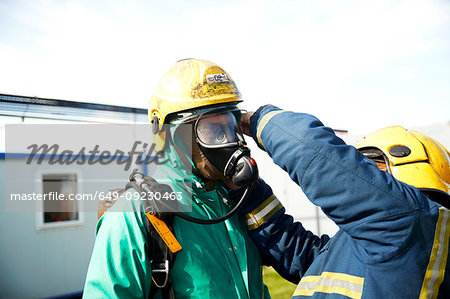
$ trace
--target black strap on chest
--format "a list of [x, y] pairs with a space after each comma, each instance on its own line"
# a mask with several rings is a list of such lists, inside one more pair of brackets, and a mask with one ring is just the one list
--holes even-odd
[[[171, 252], [156, 230], [146, 217], [147, 239], [147, 254], [151, 262], [152, 278], [152, 283], [149, 298], [153, 298], [158, 291], [161, 290], [162, 298], [166, 299], [170, 298], [171, 299], [175, 298], [173, 289], [169, 274], [170, 269], [173, 265], [175, 258], [175, 254]], [[165, 222], [171, 227], [171, 223]]]
[[[174, 292], [170, 278], [169, 272], [175, 260], [175, 255], [169, 248], [149, 220], [145, 216], [145, 222], [147, 234], [147, 244], [146, 253], [150, 260], [152, 273], [152, 281], [149, 298], [154, 298], [155, 294], [160, 290], [163, 299], [175, 299]], [[130, 176], [130, 182], [127, 184], [125, 189], [133, 188], [143, 196], [150, 190], [157, 190], [161, 186], [152, 178], [139, 173], [135, 169]], [[155, 207], [151, 205], [155, 201], [146, 200], [142, 200], [143, 205], [146, 212], [155, 210]], [[160, 216], [160, 217], [164, 217], [164, 221], [172, 231], [172, 225], [173, 217], [169, 215]], [[146, 186], [145, 190], [136, 182], [135, 175], [139, 175], [140, 178], [144, 180]], [[155, 212], [159, 214], [157, 210]]]

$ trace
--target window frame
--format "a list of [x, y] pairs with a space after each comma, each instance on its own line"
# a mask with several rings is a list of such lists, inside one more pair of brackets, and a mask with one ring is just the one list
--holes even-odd
[[[83, 201], [77, 201], [78, 219], [76, 220], [70, 220], [58, 222], [53, 222], [45, 223], [44, 218], [44, 200], [36, 201], [35, 223], [37, 231], [44, 231], [56, 229], [63, 229], [67, 228], [80, 227], [84, 225], [84, 218], [85, 216], [83, 210]], [[35, 178], [35, 187], [36, 193], [43, 194], [43, 184], [44, 182], [43, 177], [46, 175], [76, 175], [76, 189], [77, 194], [82, 193], [82, 187], [80, 183], [82, 180], [81, 171], [78, 169], [48, 169], [46, 170], [40, 170], [36, 171]]]

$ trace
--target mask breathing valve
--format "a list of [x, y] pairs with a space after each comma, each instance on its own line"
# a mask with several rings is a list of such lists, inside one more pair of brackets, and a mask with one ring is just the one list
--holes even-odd
[[224, 169], [224, 173], [225, 177], [232, 179], [233, 183], [239, 186], [243, 186], [248, 185], [254, 182], [258, 177], [258, 169], [256, 163], [254, 159], [250, 157], [250, 150], [246, 147], [240, 147], [232, 154], [230, 158], [226, 164]]

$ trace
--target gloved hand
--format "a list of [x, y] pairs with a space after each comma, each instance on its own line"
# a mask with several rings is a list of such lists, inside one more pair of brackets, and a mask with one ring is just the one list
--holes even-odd
[[241, 115], [240, 123], [239, 125], [242, 133], [246, 135], [251, 137], [250, 128], [250, 119], [254, 112], [246, 112]]

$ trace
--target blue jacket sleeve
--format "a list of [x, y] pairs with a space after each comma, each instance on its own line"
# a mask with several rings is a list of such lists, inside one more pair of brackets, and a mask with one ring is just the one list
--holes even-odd
[[325, 235], [318, 237], [311, 232], [304, 229], [301, 223], [297, 222], [293, 223], [293, 217], [289, 215], [285, 214], [285, 209], [274, 195], [271, 189], [261, 178], [255, 185], [244, 206], [240, 212], [246, 214], [249, 235], [257, 246], [263, 260], [264, 264], [272, 266], [282, 277], [294, 283], [298, 283], [305, 272], [328, 241], [329, 237]]
[[377, 261], [385, 260], [405, 249], [412, 230], [419, 217], [419, 210], [429, 203], [417, 188], [396, 181], [390, 174], [380, 171], [372, 161], [366, 158], [354, 147], [346, 144], [334, 134], [333, 130], [323, 125], [318, 119], [311, 115], [284, 111], [274, 106], [264, 106], [251, 117], [251, 132], [258, 145], [268, 153], [276, 164], [289, 173], [290, 177], [301, 187], [309, 200], [320, 207], [328, 217], [355, 240], [365, 258]]

